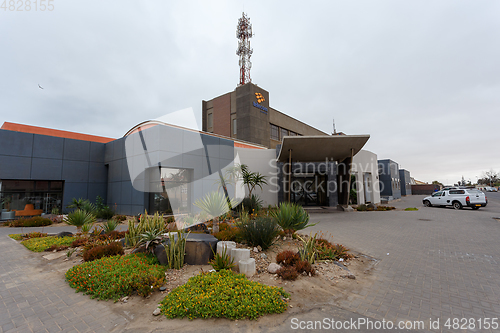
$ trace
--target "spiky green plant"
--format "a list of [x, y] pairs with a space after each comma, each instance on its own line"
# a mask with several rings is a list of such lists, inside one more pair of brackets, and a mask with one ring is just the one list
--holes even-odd
[[291, 230], [296, 231], [304, 229], [307, 227], [313, 226], [316, 224], [308, 224], [309, 220], [309, 215], [303, 208], [303, 207], [294, 203], [282, 202], [277, 208], [269, 213], [275, 218], [277, 222], [283, 230]]
[[[185, 248], [187, 236], [189, 235], [189, 232], [187, 233], [181, 230], [180, 230], [175, 233], [171, 232], [169, 235], [169, 241], [165, 248], [167, 256], [168, 264], [169, 269], [181, 269], [184, 264]], [[177, 237], [174, 236], [177, 235]]]
[[194, 204], [197, 207], [203, 210], [209, 217], [213, 219], [213, 232], [215, 233], [219, 232], [219, 216], [223, 215], [229, 211], [231, 207], [235, 206], [238, 202], [233, 198], [227, 199], [221, 192], [217, 191], [218, 192], [210, 192], [202, 199], [197, 200]]
[[136, 225], [133, 220], [129, 220], [128, 231], [125, 237], [128, 245], [135, 247], [137, 246], [140, 240], [142, 234], [153, 231], [154, 230], [158, 230], [160, 234], [165, 232], [166, 228], [165, 219], [157, 213], [152, 216], [148, 216], [146, 211], [145, 213], [141, 215], [139, 219], [139, 223]]
[[119, 223], [119, 222], [113, 219], [111, 219], [104, 223], [103, 222], [102, 228], [103, 232], [107, 234], [115, 230], [117, 227]]
[[76, 209], [76, 210], [70, 213], [64, 218], [64, 222], [68, 224], [68, 225], [72, 225], [77, 227], [77, 230], [81, 230], [84, 225], [88, 223], [93, 223], [95, 222], [95, 218], [93, 214], [80, 209]]
[[317, 233], [313, 236], [311, 236], [306, 240], [301, 237], [297, 234], [296, 236], [302, 241], [302, 245], [299, 249], [299, 255], [301, 260], [303, 261], [307, 261], [311, 264], [314, 264], [316, 256], [316, 241]]
[[138, 243], [138, 245], [146, 244], [145, 245], [146, 251], [151, 251], [149, 252], [154, 253], [154, 250], [157, 245], [161, 244], [162, 240], [162, 236], [161, 238], [162, 233], [163, 232], [158, 229], [153, 229], [155, 230], [150, 230], [146, 231], [140, 235], [140, 239]]
[[[227, 247], [223, 247], [222, 253], [221, 254], [217, 253], [214, 253], [214, 259], [213, 259], [209, 262], [213, 269], [218, 272], [219, 271], [223, 269], [231, 269], [235, 266], [234, 262], [234, 258], [231, 257], [227, 252]], [[212, 248], [212, 252], [214, 252], [213, 250]]]
[[85, 223], [81, 228], [81, 232], [85, 235], [87, 235], [89, 233], [93, 226], [93, 223]]

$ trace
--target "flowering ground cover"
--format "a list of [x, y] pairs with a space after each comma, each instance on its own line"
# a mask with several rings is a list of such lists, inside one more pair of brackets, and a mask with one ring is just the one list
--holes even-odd
[[74, 237], [61, 237], [61, 238], [54, 236], [49, 236], [47, 237], [42, 237], [32, 238], [25, 240], [21, 242], [25, 247], [34, 252], [42, 252], [47, 249], [54, 245], [63, 246], [70, 246], [75, 239]]
[[158, 264], [156, 258], [150, 255], [140, 254], [130, 254], [123, 256], [118, 256], [106, 257], [96, 260], [75, 266], [68, 270], [65, 275], [70, 287], [75, 288], [77, 292], [83, 292], [93, 298], [97, 298], [101, 300], [113, 299], [115, 301], [122, 297], [130, 295], [135, 291], [140, 295], [145, 296], [149, 295], [154, 289], [158, 288], [166, 283], [165, 276], [165, 267]]
[[164, 298], [160, 305], [161, 312], [168, 318], [179, 318], [188, 317], [189, 319], [214, 317], [219, 318], [239, 319], [244, 318], [255, 319], [265, 314], [284, 312], [287, 308], [287, 304], [284, 298], [290, 297], [282, 288], [267, 286], [257, 282], [248, 280], [244, 274], [237, 274], [229, 270], [221, 270], [220, 272], [202, 273], [189, 279], [187, 283], [175, 289]]

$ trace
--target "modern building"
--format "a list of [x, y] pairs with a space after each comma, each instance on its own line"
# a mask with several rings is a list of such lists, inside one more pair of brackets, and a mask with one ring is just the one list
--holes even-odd
[[379, 179], [380, 191], [381, 199], [388, 200], [388, 201], [401, 198], [401, 183], [399, 173], [399, 168], [398, 163], [392, 160], [388, 159], [378, 160], [378, 167]]
[[412, 193], [412, 182], [409, 171], [404, 169], [400, 169], [399, 171], [399, 175], [401, 183], [401, 195], [404, 196], [411, 195]]
[[232, 138], [153, 121], [148, 121], [135, 126], [121, 138], [114, 139], [25, 125], [5, 123], [0, 130], [0, 200], [8, 199], [10, 210], [23, 211], [27, 205], [33, 205], [32, 209], [49, 213], [55, 208], [68, 213], [67, 207], [74, 198], [90, 199], [93, 203], [99, 195], [116, 213], [134, 215], [147, 211], [151, 213], [186, 213], [198, 211], [193, 203], [211, 192], [225, 190], [229, 196], [243, 198], [245, 193], [238, 193], [236, 184], [227, 184], [221, 188], [221, 178], [237, 164], [247, 164], [252, 172], [259, 172], [267, 177], [268, 184], [256, 192], [266, 205], [273, 205], [281, 201], [289, 200], [307, 205], [335, 206], [348, 204], [348, 182], [352, 157], [357, 155], [370, 136], [286, 136], [280, 146], [274, 149]]
[[233, 91], [206, 101], [202, 101], [202, 130], [209, 133], [217, 134], [236, 139], [254, 143], [273, 149], [280, 144], [285, 136], [308, 136], [329, 135], [321, 131], [287, 115], [271, 107], [269, 97], [269, 92], [252, 83], [248, 83], [239, 86]]
[[372, 152], [366, 150], [362, 150], [354, 156], [351, 174], [355, 175], [355, 187], [357, 194], [357, 204], [379, 204], [381, 200], [380, 198], [379, 179], [377, 155]]

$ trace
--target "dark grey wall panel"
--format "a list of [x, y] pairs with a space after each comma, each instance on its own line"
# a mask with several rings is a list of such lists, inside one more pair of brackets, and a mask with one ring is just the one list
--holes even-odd
[[35, 158], [34, 158], [32, 160], [31, 179], [48, 180], [59, 180], [63, 179], [62, 176], [62, 167], [63, 161], [60, 159]]
[[89, 183], [88, 186], [88, 198], [90, 201], [95, 203], [96, 199], [98, 195], [102, 197], [104, 201], [102, 202], [107, 202], [107, 195], [106, 197], [107, 189], [107, 183]]
[[105, 144], [102, 143], [92, 142], [90, 144], [90, 161], [93, 162], [98, 162], [102, 164], [104, 163], [105, 153]]
[[145, 211], [144, 205], [131, 205], [131, 211], [130, 215], [134, 215], [143, 214]]
[[219, 158], [220, 152], [220, 148], [219, 143], [220, 145], [220, 140], [219, 138], [206, 135], [202, 135], [202, 141], [205, 147], [208, 154], [211, 158]]
[[104, 153], [104, 161], [106, 164], [113, 160], [114, 148], [114, 141], [112, 141], [105, 144]]
[[127, 159], [122, 159], [121, 162], [122, 167], [121, 176], [121, 181], [126, 181], [130, 182], [130, 173], [129, 171]]
[[114, 141], [113, 150], [113, 160], [115, 160], [122, 159], [126, 157], [125, 152], [125, 138], [121, 138], [119, 139]]
[[108, 181], [110, 182], [114, 182], [121, 181], [122, 170], [122, 166], [123, 160], [114, 160], [109, 163], [108, 172]]
[[192, 170], [192, 174], [193, 180], [195, 180], [203, 178], [203, 168], [199, 166], [203, 166], [203, 159], [205, 159], [205, 157], [187, 154], [183, 154], [182, 157], [183, 162], [182, 163], [182, 167], [185, 168], [190, 169]]
[[61, 160], [63, 157], [64, 142], [65, 138], [54, 137], [43, 135], [34, 135], [33, 146], [33, 157], [48, 158], [57, 159]]
[[121, 182], [111, 182], [113, 183], [108, 183], [107, 202], [108, 205], [112, 208], [113, 208], [115, 204], [120, 204], [121, 198]]
[[89, 182], [103, 183], [107, 182], [107, 167], [101, 162], [90, 162], [89, 165]]
[[90, 142], [86, 141], [77, 140], [71, 139], [64, 139], [64, 153], [63, 158], [64, 160], [87, 161], [89, 160], [90, 152]]
[[0, 179], [30, 179], [31, 169], [31, 158], [27, 157], [9, 156], [0, 155]]
[[132, 185], [130, 182], [124, 181], [122, 182], [121, 183], [121, 192], [120, 201], [119, 203], [123, 205], [128, 205], [132, 204]]
[[147, 194], [141, 191], [139, 191], [132, 187], [131, 192], [131, 201], [132, 205], [138, 205], [144, 208], [145, 200], [145, 195], [147, 195]]
[[33, 141], [33, 134], [4, 130], [0, 130], [0, 155], [6, 155], [26, 157], [32, 157]]
[[88, 182], [89, 176], [88, 178], [89, 172], [89, 162], [83, 161], [79, 161], [63, 160], [62, 174], [62, 178], [66, 181], [73, 182]]
[[88, 192], [87, 183], [81, 183], [65, 182], [64, 186], [63, 205], [63, 212], [67, 213], [70, 209], [66, 208], [71, 202], [73, 198], [77, 199], [81, 198], [85, 199], [88, 198]]

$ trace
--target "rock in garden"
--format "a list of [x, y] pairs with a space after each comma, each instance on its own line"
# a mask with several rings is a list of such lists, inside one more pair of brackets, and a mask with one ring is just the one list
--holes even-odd
[[268, 258], [266, 254], [264, 253], [263, 253], [259, 256], [261, 256], [261, 259], [267, 259]]
[[280, 265], [275, 263], [271, 263], [268, 267], [268, 269], [267, 269], [270, 274], [276, 274], [277, 272], [281, 267]]
[[262, 250], [262, 248], [259, 244], [257, 247], [258, 252], [261, 252]]
[[160, 244], [155, 247], [154, 252], [155, 255], [161, 265], [166, 265], [168, 264], [168, 260], [165, 248], [162, 244]]
[[347, 278], [352, 279], [356, 279], [356, 277], [352, 274], [348, 275], [347, 274]]
[[58, 233], [57, 236], [59, 238], [70, 236], [73, 236], [73, 233], [65, 231]]
[[156, 308], [153, 313], [154, 316], [157, 316], [161, 314], [161, 310], [160, 308]]
[[166, 287], [162, 286], [164, 287], [160, 287], [159, 290], [163, 292], [164, 291], [166, 290]]
[[257, 247], [254, 247], [253, 250], [255, 253], [258, 253], [259, 251]]

